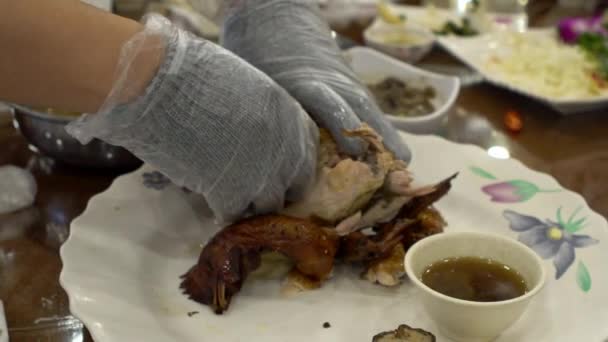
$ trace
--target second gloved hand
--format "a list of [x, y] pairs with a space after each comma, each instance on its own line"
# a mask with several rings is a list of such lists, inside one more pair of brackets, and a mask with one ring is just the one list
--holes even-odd
[[[293, 199], [298, 197], [314, 178], [318, 137], [317, 127], [294, 99], [266, 75], [230, 52], [210, 42], [196, 38], [172, 26], [162, 17], [152, 16], [147, 19], [144, 31], [137, 34], [124, 46], [118, 72], [119, 76], [107, 100], [98, 113], [86, 116], [68, 126], [68, 131], [84, 143], [96, 138], [125, 147], [146, 162], [156, 167], [178, 185], [202, 194], [218, 219], [224, 222], [234, 221], [248, 211], [255, 213], [271, 212], [281, 208], [287, 195]], [[137, 61], [160, 52], [162, 57], [161, 66], [144, 93], [122, 104], [137, 76]]]
[[321, 126], [331, 131], [333, 136], [344, 151], [352, 155], [357, 155], [362, 150], [358, 140], [342, 136], [343, 130], [357, 128], [365, 121], [382, 136], [387, 147], [394, 152], [397, 158], [407, 161], [411, 158], [410, 151], [373, 100], [364, 84], [359, 80], [343, 57], [335, 41], [332, 37], [327, 23], [321, 18], [315, 2], [308, 0], [228, 0], [222, 40], [223, 46], [239, 55], [274, 79], [294, 96], [315, 119]]

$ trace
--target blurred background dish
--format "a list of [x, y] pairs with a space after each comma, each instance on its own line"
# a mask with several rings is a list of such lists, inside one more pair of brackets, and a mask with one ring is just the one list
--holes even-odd
[[381, 20], [376, 20], [369, 28], [364, 31], [363, 36], [366, 44], [371, 47], [408, 63], [416, 63], [428, 54], [431, 50], [434, 44], [435, 38], [431, 31], [423, 27], [410, 24], [389, 24]]
[[408, 85], [418, 88], [419, 92], [424, 92], [428, 87], [435, 94], [430, 101], [434, 111], [424, 115], [408, 116], [401, 113], [393, 114], [386, 114], [388, 119], [396, 128], [413, 133], [422, 134], [435, 134], [440, 133], [445, 122], [454, 105], [460, 91], [460, 83], [458, 77], [444, 76], [426, 71], [407, 64], [368, 48], [357, 47], [349, 50], [346, 53], [356, 74], [368, 85], [376, 85], [390, 78], [399, 80]]
[[435, 111], [435, 107], [434, 103], [437, 97], [436, 90], [432, 86], [426, 85], [421, 85], [408, 83], [398, 78], [390, 76], [374, 84], [368, 84], [369, 89], [377, 103], [384, 113], [398, 117], [421, 117], [430, 114]]
[[440, 35], [471, 36], [498, 31], [509, 30], [523, 32], [528, 28], [528, 17], [526, 13], [527, 0], [482, 1], [478, 2], [470, 0], [461, 0], [447, 6], [443, 5], [441, 1], [426, 1], [426, 6], [418, 6], [398, 4], [392, 4], [388, 5], [389, 10], [396, 15], [404, 17], [407, 21], [426, 28]]
[[598, 79], [593, 61], [579, 47], [566, 45], [558, 41], [555, 29], [532, 29], [522, 33], [508, 32], [497, 32], [470, 38], [445, 37], [439, 39], [439, 43], [451, 54], [481, 74], [490, 83], [547, 104], [562, 114], [571, 114], [593, 110], [608, 106], [608, 87], [605, 80]]
[[96, 139], [87, 144], [83, 145], [77, 140], [68, 134], [64, 127], [80, 115], [76, 113], [63, 113], [50, 110], [44, 111], [39, 111], [15, 105], [13, 109], [14, 119], [14, 124], [37, 152], [64, 163], [77, 166], [99, 168], [132, 169], [141, 165], [141, 161], [123, 148], [111, 145]]
[[322, 15], [334, 29], [347, 27], [354, 23], [359, 25], [366, 26], [371, 22], [376, 15], [377, 11], [377, 0], [318, 0], [320, 10]]

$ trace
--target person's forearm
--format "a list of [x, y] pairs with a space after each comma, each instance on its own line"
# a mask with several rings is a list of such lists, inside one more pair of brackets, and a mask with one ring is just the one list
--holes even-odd
[[[115, 71], [123, 44], [141, 30], [142, 26], [137, 22], [104, 12], [77, 0], [0, 0], [0, 78], [0, 101], [14, 102], [35, 107], [51, 107], [61, 110], [84, 112], [92, 112], [97, 111], [111, 88], [115, 76]], [[155, 73], [160, 61], [160, 54], [136, 60], [139, 72], [145, 74], [137, 79], [142, 83], [130, 85], [136, 92], [142, 91]]]

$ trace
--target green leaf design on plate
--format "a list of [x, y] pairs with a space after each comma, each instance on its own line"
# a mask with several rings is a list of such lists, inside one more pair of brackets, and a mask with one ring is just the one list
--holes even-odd
[[516, 190], [517, 195], [520, 197], [522, 202], [527, 201], [538, 193], [555, 192], [559, 192], [563, 189], [555, 189], [547, 190], [541, 189], [533, 183], [523, 180], [519, 180], [511, 180], [507, 182], [513, 186]]
[[564, 221], [561, 212], [561, 206], [557, 212], [557, 218], [558, 222], [567, 232], [571, 233], [575, 233], [583, 229], [585, 225], [587, 219], [584, 217], [577, 220], [576, 216], [580, 211], [583, 207], [578, 207], [570, 216], [567, 221]]
[[518, 195], [521, 199], [521, 201], [526, 201], [533, 197], [537, 193], [541, 190], [534, 184], [527, 181], [521, 180], [512, 180], [507, 182], [515, 187]]
[[577, 282], [582, 291], [587, 292], [591, 289], [592, 281], [588, 270], [584, 263], [580, 260], [578, 264], [577, 275]]
[[563, 219], [561, 213], [562, 209], [561, 205], [557, 210], [557, 214], [556, 215], [558, 223], [565, 229], [566, 223]]
[[478, 167], [472, 166], [470, 168], [471, 171], [479, 176], [487, 179], [496, 180], [497, 178], [493, 175], [487, 171], [484, 170]]

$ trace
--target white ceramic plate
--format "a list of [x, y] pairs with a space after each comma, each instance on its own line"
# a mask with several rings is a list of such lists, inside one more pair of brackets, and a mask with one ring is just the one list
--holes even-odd
[[[388, 289], [372, 285], [358, 278], [356, 270], [340, 267], [332, 279], [321, 289], [290, 298], [283, 298], [279, 293], [279, 280], [268, 274], [248, 280], [224, 316], [216, 316], [206, 307], [187, 299], [178, 291], [179, 277], [196, 262], [201, 244], [217, 229], [195, 198], [170, 185], [166, 179], [146, 166], [138, 171], [118, 178], [108, 190], [92, 199], [83, 215], [72, 222], [70, 237], [61, 250], [64, 267], [60, 279], [69, 296], [71, 311], [83, 320], [97, 342], [155, 341], [307, 341], [371, 341], [372, 335], [394, 328], [403, 323], [439, 334], [438, 330], [421, 307], [417, 291], [408, 281], [398, 288]], [[411, 168], [419, 182], [434, 182], [456, 171], [460, 172], [451, 193], [436, 205], [449, 223], [448, 230], [493, 232], [524, 241], [546, 257], [545, 265], [550, 275], [546, 288], [536, 298], [522, 318], [501, 336], [498, 341], [539, 342], [604, 341], [608, 335], [608, 269], [608, 226], [606, 220], [590, 210], [581, 196], [563, 189], [549, 176], [530, 170], [517, 161], [493, 159], [484, 151], [476, 147], [455, 144], [439, 138], [403, 135], [415, 153]], [[323, 322], [329, 322], [332, 328], [322, 328]], [[438, 342], [448, 340], [438, 334]]]
[[435, 112], [419, 117], [402, 117], [386, 114], [387, 119], [396, 127], [411, 133], [424, 134], [438, 133], [441, 129], [443, 122], [454, 105], [460, 91], [460, 80], [456, 77], [446, 76], [429, 72], [403, 62], [368, 48], [356, 47], [346, 51], [346, 55], [354, 71], [365, 84], [373, 84], [379, 82], [388, 77], [395, 77], [417, 87], [431, 86], [436, 92], [436, 96], [432, 103], [435, 108]]
[[[511, 49], [500, 42], [504, 39], [501, 33], [492, 33], [469, 38], [443, 37], [438, 39], [439, 44], [453, 55], [472, 68], [481, 74], [490, 82], [496, 85], [543, 102], [549, 105], [558, 111], [564, 114], [570, 114], [592, 110], [608, 106], [608, 95], [602, 95], [594, 98], [578, 99], [566, 99], [543, 96], [535, 93], [516, 84], [513, 84], [506, 81], [498, 74], [490, 71], [483, 67], [491, 56], [496, 55], [508, 55]], [[523, 33], [528, 35], [547, 36], [554, 40], [554, 34], [553, 30], [543, 29], [535, 29]]]

